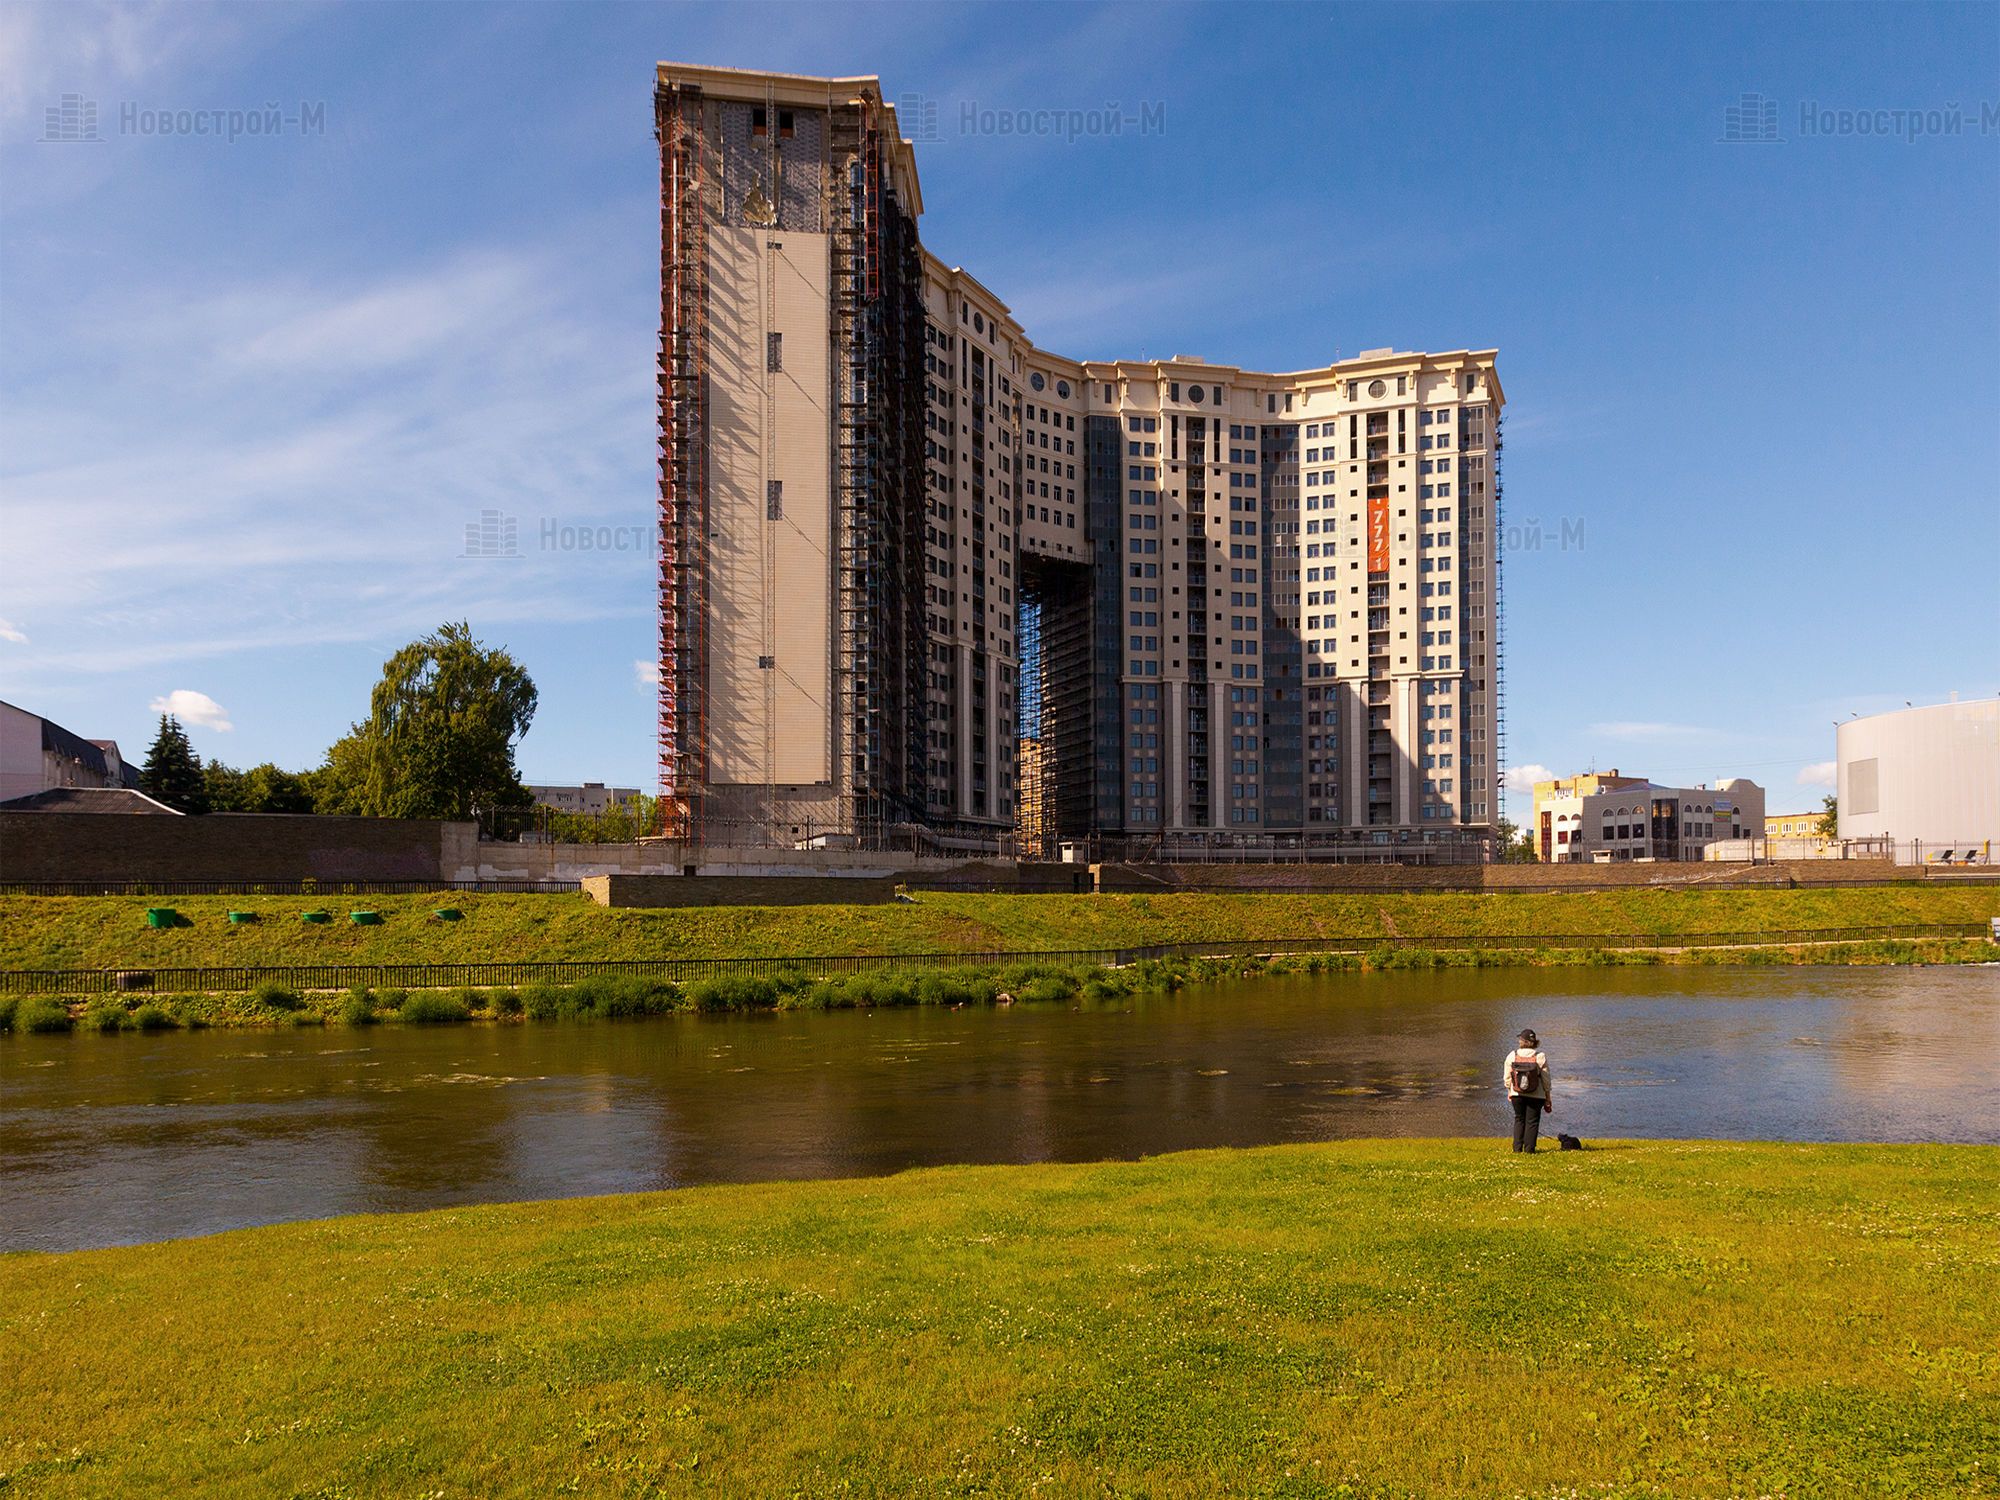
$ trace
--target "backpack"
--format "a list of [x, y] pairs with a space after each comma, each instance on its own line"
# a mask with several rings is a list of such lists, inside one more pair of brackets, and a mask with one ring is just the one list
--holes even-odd
[[1533, 1056], [1522, 1056], [1517, 1053], [1510, 1060], [1508, 1074], [1510, 1088], [1517, 1094], [1539, 1094], [1542, 1085], [1543, 1069]]

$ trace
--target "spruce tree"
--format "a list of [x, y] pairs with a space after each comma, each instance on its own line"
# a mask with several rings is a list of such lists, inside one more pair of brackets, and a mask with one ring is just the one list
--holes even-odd
[[202, 766], [177, 718], [163, 713], [158, 731], [140, 774], [140, 789], [153, 798], [183, 813], [198, 814], [208, 811], [207, 790]]

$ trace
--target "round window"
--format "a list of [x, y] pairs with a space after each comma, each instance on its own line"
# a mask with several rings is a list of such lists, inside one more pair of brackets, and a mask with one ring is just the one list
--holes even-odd
[[1066, 381], [1058, 381], [1056, 388], [1059, 398], [1066, 399], [1070, 396], [1070, 388]]
[[1045, 386], [1045, 378], [1040, 372], [1031, 373], [1030, 382], [1032, 389], [1038, 392], [1043, 390]]
[[1203, 388], [1198, 385], [1190, 386], [1190, 399], [1196, 403], [1200, 403], [1204, 401], [1205, 397]]
[[[985, 329], [985, 321], [982, 314], [976, 311], [973, 313], [973, 323], [976, 331], [983, 333]], [[1378, 387], [1381, 382], [1377, 382]]]
[[1368, 388], [1369, 397], [1380, 398], [1385, 394], [1386, 390], [1385, 382], [1379, 379], [1371, 382]]

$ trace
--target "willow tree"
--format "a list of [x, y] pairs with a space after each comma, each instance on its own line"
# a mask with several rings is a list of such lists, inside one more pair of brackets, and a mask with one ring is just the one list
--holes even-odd
[[529, 805], [532, 800], [522, 785], [514, 761], [515, 743], [527, 733], [538, 703], [538, 692], [525, 670], [503, 649], [484, 647], [464, 622], [452, 623], [396, 652], [387, 662], [371, 697], [369, 719], [356, 728], [366, 750], [366, 778], [359, 801], [361, 810], [373, 816], [462, 819], [495, 807]]

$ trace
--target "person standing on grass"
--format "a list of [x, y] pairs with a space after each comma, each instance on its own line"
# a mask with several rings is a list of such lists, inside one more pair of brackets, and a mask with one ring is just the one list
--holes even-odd
[[1503, 1078], [1514, 1115], [1513, 1148], [1515, 1152], [1536, 1153], [1541, 1114], [1552, 1111], [1552, 1078], [1546, 1054], [1540, 1050], [1537, 1035], [1532, 1028], [1519, 1033], [1516, 1046], [1508, 1055], [1503, 1065]]

